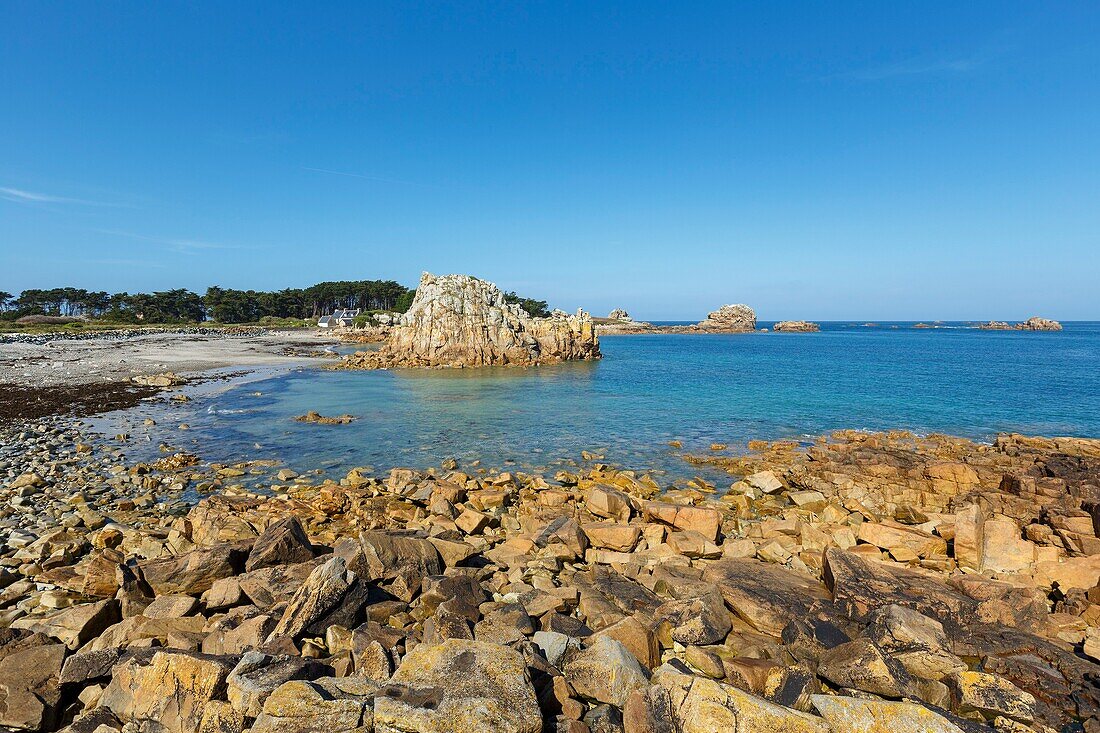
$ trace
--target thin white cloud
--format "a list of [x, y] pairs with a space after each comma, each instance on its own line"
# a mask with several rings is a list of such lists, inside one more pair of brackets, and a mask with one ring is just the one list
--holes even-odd
[[0, 198], [12, 202], [28, 204], [66, 204], [101, 207], [126, 207], [126, 204], [113, 203], [58, 196], [34, 192], [8, 187], [0, 187]]
[[160, 245], [170, 251], [191, 255], [204, 251], [215, 250], [242, 249], [251, 249], [247, 247], [237, 245], [182, 238], [174, 238], [144, 235], [125, 231], [99, 229], [95, 231], [101, 234], [126, 238]]

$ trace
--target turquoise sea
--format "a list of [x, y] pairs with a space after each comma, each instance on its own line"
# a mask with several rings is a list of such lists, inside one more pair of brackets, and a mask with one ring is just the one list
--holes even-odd
[[[601, 339], [603, 361], [518, 369], [347, 372], [301, 369], [219, 391], [201, 391], [187, 405], [149, 404], [95, 421], [102, 431], [128, 430], [133, 435], [129, 456], [155, 455], [160, 441], [215, 461], [274, 457], [297, 469], [324, 467], [335, 471], [365, 464], [381, 471], [393, 466], [429, 467], [450, 456], [467, 466], [478, 460], [484, 468], [551, 470], [576, 464], [585, 449], [623, 467], [663, 472], [669, 481], [697, 473], [677, 455], [686, 451], [705, 452], [715, 441], [742, 451], [748, 439], [808, 438], [839, 428], [939, 431], [988, 441], [1003, 431], [1049, 435], [1100, 436], [1100, 322], [1076, 322], [1055, 333], [981, 331], [955, 322], [918, 330], [910, 323], [825, 323], [817, 334], [663, 335], [606, 336]], [[359, 419], [348, 425], [329, 426], [295, 423], [293, 417], [311, 410], [327, 415], [350, 413]], [[153, 417], [157, 427], [141, 427], [144, 417]], [[671, 440], [683, 441], [683, 451], [669, 448]]]

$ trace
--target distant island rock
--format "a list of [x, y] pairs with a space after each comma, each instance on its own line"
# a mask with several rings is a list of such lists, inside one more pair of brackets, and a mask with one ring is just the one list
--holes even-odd
[[804, 321], [782, 321], [774, 324], [773, 331], [778, 332], [808, 333], [821, 331], [819, 323]]
[[1030, 318], [1025, 321], [1014, 324], [1000, 321], [992, 321], [979, 325], [980, 330], [1016, 330], [1039, 331], [1059, 331], [1063, 330], [1062, 325], [1057, 321], [1036, 316]]
[[592, 318], [582, 310], [573, 316], [557, 310], [545, 318], [531, 317], [517, 304], [508, 303], [503, 292], [495, 284], [470, 276], [457, 274], [438, 276], [424, 272], [411, 306], [394, 327], [378, 351], [356, 353], [345, 358], [337, 368], [354, 369], [373, 369], [397, 367], [470, 367], [500, 365], [531, 365], [600, 358], [599, 344]]
[[716, 311], [709, 313], [706, 319], [697, 324], [697, 328], [707, 331], [736, 332], [747, 332], [756, 330], [756, 315], [752, 308], [743, 304], [726, 304]]
[[612, 320], [630, 322], [633, 320], [627, 311], [620, 308], [616, 308], [609, 313], [608, 320]]

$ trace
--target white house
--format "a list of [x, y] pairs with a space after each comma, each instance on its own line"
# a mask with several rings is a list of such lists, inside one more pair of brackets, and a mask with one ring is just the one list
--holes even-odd
[[338, 309], [332, 314], [321, 317], [318, 322], [318, 327], [325, 328], [351, 327], [356, 316], [360, 315], [362, 309]]

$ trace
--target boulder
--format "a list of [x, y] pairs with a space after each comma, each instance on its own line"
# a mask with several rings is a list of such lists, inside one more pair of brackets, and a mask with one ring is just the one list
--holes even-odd
[[819, 613], [833, 614], [832, 604], [824, 587], [815, 579], [797, 571], [747, 558], [726, 558], [713, 563], [704, 571], [703, 580], [716, 586], [726, 603], [739, 617], [753, 628], [775, 637], [780, 637], [785, 627], [793, 620], [813, 617]]
[[1035, 564], [1037, 557], [1035, 544], [1022, 538], [1020, 529], [1012, 519], [990, 519], [983, 522], [980, 550], [980, 570], [1002, 573], [1014, 573], [1028, 570]]
[[286, 682], [272, 691], [263, 704], [263, 709], [251, 729], [252, 733], [372, 733], [374, 716], [372, 706], [379, 687], [377, 682], [363, 677], [343, 678], [325, 677], [313, 681], [295, 680]]
[[44, 636], [33, 634], [12, 634], [8, 631], [5, 635], [6, 641], [0, 648], [0, 726], [11, 729], [35, 731], [53, 725], [61, 695], [59, 679], [66, 653], [66, 645], [50, 643]]
[[655, 611], [657, 618], [667, 621], [671, 628], [670, 632], [673, 640], [682, 644], [705, 645], [720, 643], [732, 629], [730, 614], [717, 590], [695, 598], [668, 601]]
[[256, 651], [250, 651], [243, 656], [227, 677], [227, 698], [233, 709], [250, 718], [256, 718], [263, 712], [265, 701], [275, 689], [292, 680], [308, 680], [323, 676], [327, 668], [313, 660], [292, 656], [272, 656]]
[[814, 707], [837, 733], [964, 733], [960, 728], [942, 716], [925, 707], [911, 703], [827, 695], [813, 695], [811, 699]]
[[716, 541], [721, 524], [721, 516], [718, 511], [714, 509], [657, 502], [649, 502], [645, 504], [646, 517], [670, 526], [678, 530], [696, 532], [712, 543]]
[[591, 513], [597, 516], [613, 519], [618, 522], [628, 522], [632, 512], [630, 500], [627, 495], [609, 486], [597, 484], [588, 489], [585, 502], [586, 506]]
[[196, 549], [178, 556], [142, 561], [139, 566], [143, 578], [157, 595], [181, 593], [192, 595], [200, 595], [211, 587], [216, 580], [236, 575], [243, 569], [246, 553], [238, 546], [222, 544]]
[[198, 733], [206, 707], [224, 695], [226, 680], [235, 663], [236, 659], [175, 651], [158, 651], [151, 658], [136, 656], [115, 666], [111, 682], [104, 691], [99, 702], [100, 706], [111, 710], [121, 721], [140, 723], [153, 721], [160, 725], [155, 729], [167, 733]]
[[513, 649], [486, 642], [451, 639], [439, 645], [420, 644], [410, 652], [374, 703], [374, 726], [376, 733], [448, 733], [452, 731], [484, 731], [488, 733], [539, 733], [542, 729], [542, 717], [523, 657]]
[[299, 520], [295, 517], [291, 517], [272, 524], [255, 540], [244, 569], [248, 571], [270, 566], [290, 564], [312, 560], [314, 555], [312, 546]]
[[347, 569], [343, 557], [335, 556], [312, 572], [301, 587], [294, 593], [269, 638], [273, 639], [282, 636], [293, 638], [303, 633], [310, 625], [329, 614], [341, 604], [352, 591], [353, 586], [359, 586], [357, 576]]
[[[732, 733], [832, 733], [828, 725], [821, 719], [771, 702], [734, 687], [712, 680], [687, 674], [667, 663], [653, 673], [653, 683], [667, 691], [672, 720], [679, 733], [713, 733], [718, 730]], [[628, 717], [634, 718], [632, 709]]]
[[402, 600], [410, 601], [419, 590], [424, 577], [443, 574], [444, 564], [438, 550], [429, 540], [408, 533], [373, 531], [360, 532], [358, 543], [351, 541], [342, 541], [335, 549], [337, 554], [345, 557], [349, 569], [364, 580], [389, 584], [387, 590]]
[[948, 676], [945, 680], [951, 692], [953, 706], [960, 714], [978, 713], [990, 720], [1002, 716], [1025, 723], [1031, 723], [1035, 718], [1035, 710], [1036, 700], [1034, 696], [1022, 690], [1011, 682], [995, 675], [976, 671], [961, 671]]
[[840, 687], [858, 690], [889, 698], [900, 698], [910, 693], [911, 685], [908, 673], [900, 663], [891, 658], [869, 639], [861, 638], [827, 650], [821, 657], [818, 672], [819, 676]]
[[880, 608], [871, 615], [866, 636], [886, 653], [898, 661], [912, 675], [926, 679], [939, 680], [952, 673], [965, 670], [968, 665], [950, 651], [950, 645], [941, 623], [914, 610], [895, 604]]
[[908, 526], [894, 523], [879, 523], [866, 521], [860, 524], [857, 539], [888, 551], [898, 556], [898, 550], [906, 550], [914, 556], [924, 558], [947, 555], [947, 543], [941, 538]]
[[587, 648], [567, 655], [562, 670], [567, 680], [576, 692], [583, 697], [603, 703], [608, 703], [622, 708], [631, 691], [645, 687], [648, 683], [646, 671], [641, 667], [637, 658], [621, 643], [608, 635], [596, 635]]
[[72, 606], [43, 617], [27, 617], [16, 620], [11, 624], [12, 628], [20, 628], [40, 632], [59, 640], [72, 650], [77, 649], [119, 620], [118, 602], [112, 599], [107, 599], [99, 602]]

